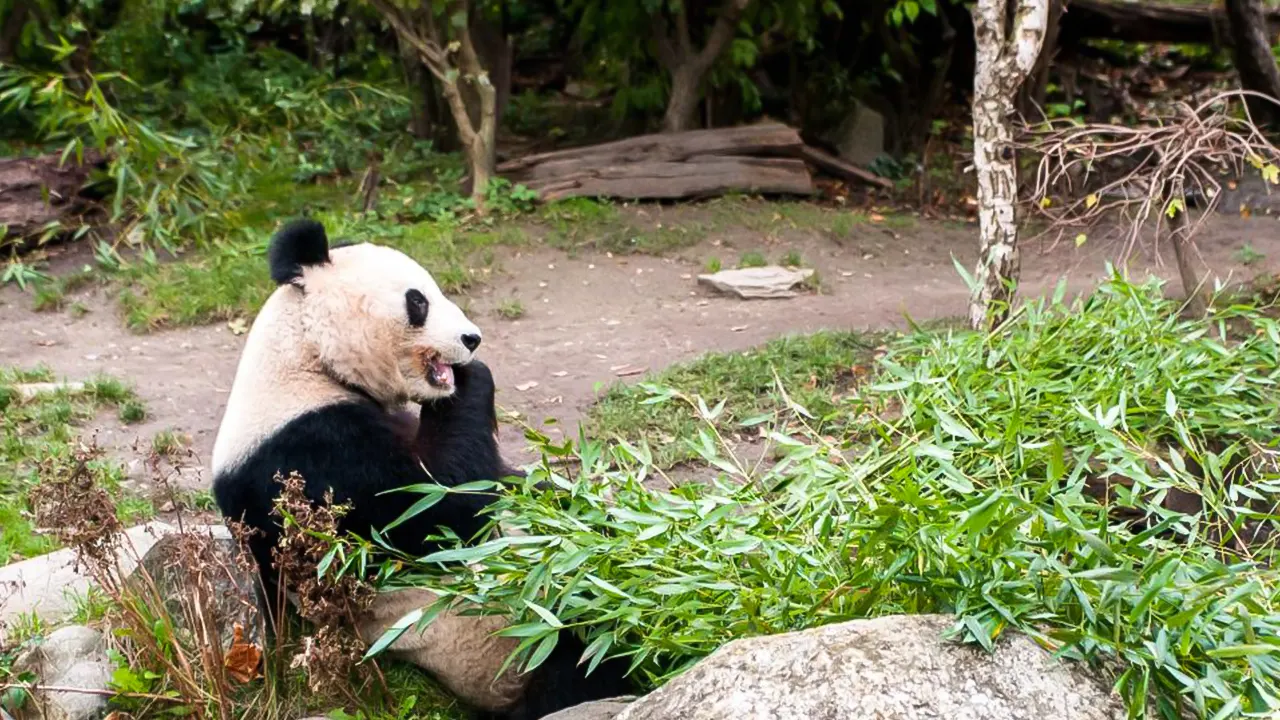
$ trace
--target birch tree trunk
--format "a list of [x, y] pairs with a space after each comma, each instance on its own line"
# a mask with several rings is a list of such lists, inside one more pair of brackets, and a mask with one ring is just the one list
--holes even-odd
[[997, 326], [1007, 317], [1020, 267], [1017, 243], [1016, 192], [1016, 157], [1012, 143], [1011, 117], [1018, 91], [1036, 64], [1046, 34], [1049, 0], [978, 0], [973, 12], [977, 52], [973, 104], [974, 162], [978, 184], [980, 251], [969, 312], [972, 328], [981, 329]]

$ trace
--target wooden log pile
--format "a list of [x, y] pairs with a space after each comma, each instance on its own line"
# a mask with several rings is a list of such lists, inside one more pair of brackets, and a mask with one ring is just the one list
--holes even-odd
[[504, 162], [496, 168], [501, 176], [538, 192], [544, 201], [583, 196], [631, 199], [681, 199], [713, 196], [733, 192], [775, 195], [809, 195], [815, 192], [811, 166], [843, 179], [889, 187], [889, 182], [804, 143], [796, 129], [777, 123], [763, 123], [755, 125], [640, 136], [598, 145], [537, 154]]
[[[1127, 42], [1208, 44], [1213, 45], [1231, 45], [1225, 11], [1219, 3], [1190, 4], [1125, 0], [1071, 0], [1061, 20], [1060, 42], [1071, 44], [1085, 38], [1101, 38], [1121, 40]], [[1272, 34], [1280, 29], [1280, 10], [1269, 7], [1264, 10]]]
[[0, 248], [24, 244], [30, 239], [42, 235], [51, 224], [84, 209], [88, 205], [78, 196], [87, 181], [91, 168], [101, 160], [97, 157], [87, 158], [85, 164], [77, 165], [72, 157], [64, 164], [59, 153], [34, 157], [17, 157], [0, 159]]

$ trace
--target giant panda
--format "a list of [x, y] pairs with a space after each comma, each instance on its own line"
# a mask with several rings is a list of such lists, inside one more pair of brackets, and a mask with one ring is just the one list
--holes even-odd
[[[303, 477], [308, 498], [319, 503], [330, 490], [335, 502], [352, 504], [340, 529], [368, 537], [371, 530], [381, 530], [400, 516], [414, 497], [380, 492], [432, 480], [451, 486], [478, 479], [501, 480], [513, 473], [497, 452], [493, 374], [474, 356], [482, 338], [480, 330], [444, 295], [426, 270], [400, 251], [370, 243], [330, 247], [323, 225], [307, 219], [286, 224], [270, 241], [267, 254], [271, 277], [278, 285], [256, 317], [246, 339], [212, 455], [213, 497], [225, 519], [241, 521], [257, 531], [249, 541], [269, 597], [276, 597], [271, 552], [281, 533], [271, 511], [280, 486], [274, 478], [296, 472]], [[578, 661], [584, 648], [576, 638], [563, 636], [554, 653], [534, 672], [506, 682], [503, 692], [485, 690], [493, 681], [493, 632], [501, 618], [455, 615], [432, 625], [414, 648], [412, 659], [491, 717], [529, 720], [584, 701], [626, 694], [628, 687], [620, 661], [606, 661], [588, 677]], [[479, 495], [454, 494], [383, 535], [397, 549], [419, 556], [432, 550], [425, 538], [445, 526], [463, 540], [474, 539], [489, 520], [482, 513], [489, 500]], [[405, 402], [421, 405], [418, 418], [404, 411]]]

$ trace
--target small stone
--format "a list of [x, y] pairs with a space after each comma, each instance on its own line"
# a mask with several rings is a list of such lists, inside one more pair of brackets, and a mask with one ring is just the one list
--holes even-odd
[[794, 297], [796, 293], [792, 289], [812, 276], [814, 271], [808, 268], [790, 269], [777, 266], [767, 266], [755, 268], [742, 268], [722, 271], [712, 274], [698, 275], [698, 282], [709, 286], [723, 293], [736, 295], [743, 299], [766, 299]]
[[61, 691], [38, 690], [33, 700], [40, 717], [55, 720], [95, 720], [101, 717], [107, 707], [109, 696], [106, 692], [113, 673], [113, 666], [108, 656], [104, 639], [99, 631], [87, 627], [72, 625], [55, 630], [39, 645], [18, 659], [14, 669], [21, 673], [32, 672], [39, 680], [41, 685], [68, 689]]
[[50, 394], [62, 391], [73, 393], [83, 392], [86, 385], [82, 382], [44, 382], [42, 383], [26, 383], [13, 386], [19, 397], [23, 400], [30, 400], [42, 394]]
[[524, 383], [523, 383], [516, 386], [516, 389], [521, 392], [526, 392], [538, 386], [540, 384], [536, 381], [529, 381]]

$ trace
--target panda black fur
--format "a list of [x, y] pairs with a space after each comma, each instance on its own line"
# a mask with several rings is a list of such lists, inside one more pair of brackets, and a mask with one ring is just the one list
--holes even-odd
[[[366, 244], [330, 248], [323, 226], [310, 220], [287, 225], [272, 240], [268, 253], [271, 277], [279, 284], [250, 329], [213, 452], [214, 496], [224, 517], [243, 521], [258, 531], [250, 543], [270, 596], [275, 596], [271, 552], [281, 532], [270, 512], [279, 488], [275, 475], [301, 474], [308, 498], [319, 502], [331, 489], [334, 501], [353, 505], [341, 528], [367, 537], [371, 529], [381, 530], [401, 515], [408, 500], [378, 493], [431, 479], [449, 486], [476, 480], [499, 480], [513, 473], [500, 456], [495, 436], [494, 381], [489, 369], [473, 357], [481, 332], [437, 287], [428, 272], [394, 249]], [[578, 662], [584, 647], [575, 638], [566, 637], [530, 680], [521, 702], [493, 717], [528, 720], [589, 700], [628, 693], [621, 662], [605, 662], [587, 678]], [[487, 522], [484, 496], [453, 495], [384, 535], [398, 549], [418, 556], [433, 550], [424, 539], [446, 526], [462, 539], [474, 538]], [[422, 405], [418, 420], [398, 409], [408, 400]]]

